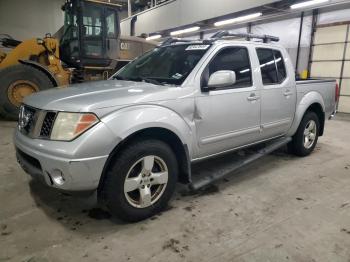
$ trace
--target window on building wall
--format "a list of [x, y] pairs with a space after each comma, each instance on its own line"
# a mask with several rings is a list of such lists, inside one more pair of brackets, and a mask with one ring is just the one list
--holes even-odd
[[133, 15], [146, 10], [169, 1], [170, 0], [131, 0], [131, 7], [132, 15]]

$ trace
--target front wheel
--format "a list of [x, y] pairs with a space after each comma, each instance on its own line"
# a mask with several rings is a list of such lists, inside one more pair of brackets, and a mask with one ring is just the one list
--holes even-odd
[[175, 155], [170, 147], [162, 141], [150, 139], [151, 140], [136, 141], [128, 146], [118, 154], [109, 167], [99, 195], [112, 214], [126, 221], [135, 222], [147, 218], [159, 212], [165, 208], [175, 189], [178, 173], [178, 167]]
[[300, 124], [296, 133], [293, 137], [292, 142], [288, 145], [291, 152], [298, 156], [306, 156], [310, 154], [314, 149], [317, 143], [318, 138], [319, 134], [319, 129], [320, 125], [318, 116], [313, 112], [308, 111], [304, 116]]

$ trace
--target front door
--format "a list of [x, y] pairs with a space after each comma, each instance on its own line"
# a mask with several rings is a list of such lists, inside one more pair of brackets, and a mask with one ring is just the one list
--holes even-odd
[[220, 70], [231, 70], [235, 72], [236, 76], [236, 83], [232, 86], [221, 89], [217, 89], [207, 92], [203, 92], [195, 98], [195, 104], [196, 108], [195, 117], [198, 147], [198, 158], [222, 152], [227, 150], [254, 142], [259, 137], [260, 125], [260, 91], [254, 84], [248, 49], [245, 47], [225, 47], [218, 51], [209, 63], [203, 72], [202, 77], [201, 86], [206, 85], [211, 74]]

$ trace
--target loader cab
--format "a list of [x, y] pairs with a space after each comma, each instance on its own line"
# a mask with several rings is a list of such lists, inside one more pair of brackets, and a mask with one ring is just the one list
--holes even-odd
[[61, 60], [69, 66], [80, 68], [98, 67], [103, 68], [111, 68], [115, 67], [116, 62], [119, 52], [119, 39], [120, 31], [118, 14], [119, 6], [109, 2], [82, 0], [67, 0], [62, 9], [65, 13], [64, 31], [60, 41], [60, 50]]

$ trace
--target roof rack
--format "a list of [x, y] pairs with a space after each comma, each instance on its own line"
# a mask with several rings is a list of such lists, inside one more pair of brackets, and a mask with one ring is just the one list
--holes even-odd
[[167, 39], [163, 42], [162, 42], [161, 46], [169, 45], [177, 42], [193, 42], [193, 40], [186, 39], [176, 38], [171, 38], [171, 37]]
[[212, 36], [208, 39], [199, 39], [193, 40], [178, 38], [173, 38], [171, 37], [165, 40], [161, 45], [162, 46], [170, 45], [174, 43], [183, 42], [181, 43], [197, 42], [201, 42], [204, 44], [210, 44], [217, 40], [224, 39], [245, 38], [248, 42], [252, 39], [259, 39], [263, 40], [264, 43], [277, 42], [279, 41], [279, 37], [272, 36], [268, 35], [259, 35], [248, 33], [231, 33], [226, 30], [221, 30], [223, 31], [219, 31]]
[[252, 39], [262, 39], [264, 43], [268, 43], [272, 41], [277, 42], [279, 41], [279, 37], [272, 36], [268, 35], [259, 35], [248, 33], [231, 33], [225, 30], [223, 30], [214, 34], [210, 39], [213, 40], [223, 39], [234, 38], [244, 38], [248, 41], [250, 41]]

